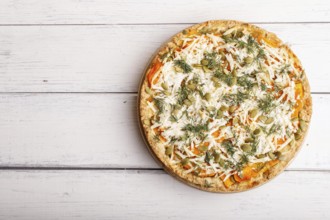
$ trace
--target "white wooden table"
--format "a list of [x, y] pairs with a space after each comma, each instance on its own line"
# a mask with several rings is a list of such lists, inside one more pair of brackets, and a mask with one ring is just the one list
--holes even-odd
[[[155, 1], [149, 0], [47, 0], [0, 0], [0, 219], [214, 219], [330, 219], [330, 146], [329, 141], [330, 115], [330, 1], [279, 0], [275, 1], [252, 0], [218, 1], [186, 0], [182, 1], [172, 0]], [[145, 65], [156, 48], [173, 34], [189, 25], [211, 19], [236, 19], [254, 23], [278, 34], [284, 41], [289, 43], [302, 61], [311, 83], [314, 111], [310, 132], [301, 152], [287, 170], [272, 182], [248, 192], [236, 194], [213, 194], [193, 189], [178, 182], [164, 172], [154, 161], [147, 151], [139, 133], [136, 116], [136, 102], [138, 83]]]

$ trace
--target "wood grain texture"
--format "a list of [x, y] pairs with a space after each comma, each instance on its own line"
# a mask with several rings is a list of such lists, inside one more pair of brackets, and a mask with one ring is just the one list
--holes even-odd
[[[176, 25], [110, 25], [86, 26], [0, 26], [0, 92], [136, 92], [143, 71], [150, 57], [159, 46], [174, 34], [188, 26], [174, 24]], [[284, 41], [289, 43], [300, 58], [305, 68], [311, 83], [312, 92], [330, 92], [330, 75], [327, 66], [330, 61], [328, 54], [330, 50], [330, 24], [262, 24], [260, 26], [279, 35]]]
[[313, 94], [314, 110], [310, 132], [301, 152], [288, 169], [273, 181], [262, 187], [245, 193], [225, 195], [205, 193], [181, 184], [160, 170], [147, 170], [159, 168], [147, 151], [140, 135], [136, 120], [136, 91], [143, 70], [153, 52], [172, 35], [190, 25], [212, 19], [234, 19], [258, 23], [258, 25], [276, 33], [286, 42], [290, 44], [301, 60], [307, 72], [313, 92], [330, 93], [330, 77], [328, 65], [330, 61], [330, 2], [323, 0], [306, 1], [294, 0], [263, 1], [259, 0], [208, 1], [186, 0], [179, 1], [125, 0], [0, 0], [0, 215], [0, 219], [182, 219], [206, 219], [210, 218], [233, 219], [329, 219], [330, 175], [330, 152], [328, 134], [330, 127], [330, 94]]
[[230, 219], [257, 219], [329, 219], [330, 215], [328, 211], [328, 199], [330, 195], [330, 172], [305, 172], [287, 171], [269, 183], [256, 189], [247, 192], [236, 194], [214, 194], [200, 191], [184, 185], [161, 171], [0, 171], [0, 219], [7, 219], [131, 219], [204, 219], [213, 218]]
[[285, 0], [271, 1], [254, 0], [246, 1], [242, 0], [224, 1], [210, 0], [206, 1], [189, 0], [177, 1], [173, 0], [161, 1], [144, 0], [140, 1], [128, 0], [114, 0], [110, 1], [100, 0], [51, 0], [47, 1], [29, 0], [2, 0], [0, 3], [0, 24], [86, 24], [105, 23], [109, 24], [126, 23], [190, 23], [213, 19], [230, 19], [243, 20], [251, 22], [305, 22], [330, 21], [330, 8], [328, 2], [323, 0], [306, 1], [294, 0], [289, 1]]
[[[159, 168], [147, 151], [142, 139], [137, 125], [136, 106], [136, 94], [0, 94], [0, 132], [3, 136], [0, 140], [0, 166], [51, 167], [92, 167], [125, 168]], [[328, 136], [325, 131], [330, 130], [330, 119], [327, 114], [330, 110], [330, 95], [313, 95], [314, 111], [310, 132], [303, 148], [289, 168], [296, 170], [330, 170], [330, 149], [328, 145]]]

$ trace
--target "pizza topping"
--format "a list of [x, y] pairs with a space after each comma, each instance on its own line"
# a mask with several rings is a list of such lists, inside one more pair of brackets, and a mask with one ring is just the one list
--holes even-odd
[[155, 114], [151, 122], [155, 137], [164, 142], [165, 147], [164, 154], [170, 158], [172, 163], [181, 165], [186, 173], [192, 173], [198, 176], [219, 176], [228, 187], [237, 182], [245, 181], [268, 167], [273, 166], [285, 157], [282, 149], [292, 145], [292, 141], [301, 139], [302, 130], [306, 130], [306, 122], [302, 120], [295, 121], [303, 105], [302, 101], [304, 93], [302, 85], [299, 80], [303, 75], [303, 70], [294, 63], [285, 49], [273, 42], [269, 42], [244, 29], [234, 27], [227, 30], [216, 30], [202, 29], [197, 33], [186, 31], [182, 37], [182, 41], [176, 41], [175, 45], [170, 44], [166, 52], [162, 53], [147, 75], [150, 88], [145, 89], [152, 99], [148, 101], [148, 106]]

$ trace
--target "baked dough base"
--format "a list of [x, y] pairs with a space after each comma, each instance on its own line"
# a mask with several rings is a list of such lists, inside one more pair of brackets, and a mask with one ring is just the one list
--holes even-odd
[[[156, 54], [148, 66], [141, 81], [138, 98], [138, 119], [142, 134], [150, 152], [157, 162], [170, 174], [177, 179], [191, 186], [205, 191], [225, 193], [230, 192], [239, 192], [248, 190], [257, 186], [259, 186], [272, 179], [284, 170], [290, 163], [300, 149], [307, 134], [308, 129], [303, 131], [301, 139], [295, 142], [295, 143], [285, 155], [285, 160], [280, 161], [275, 165], [269, 168], [266, 172], [257, 174], [259, 175], [250, 180], [235, 184], [227, 188], [219, 177], [200, 177], [190, 173], [185, 173], [183, 168], [179, 165], [173, 164], [168, 156], [165, 155], [165, 147], [162, 142], [154, 140], [150, 126], [143, 124], [144, 119], [150, 119], [154, 113], [147, 108], [147, 99], [149, 95], [145, 91], [148, 84], [146, 74], [153, 64], [159, 57], [159, 53], [167, 49], [170, 45], [172, 43], [183, 36], [182, 31], [174, 36], [157, 51]], [[297, 57], [288, 46], [284, 44], [275, 34], [253, 25], [237, 21], [229, 20], [214, 20], [195, 25], [185, 29], [188, 32], [199, 30], [205, 27], [213, 29], [214, 28], [227, 28], [234, 27], [246, 29], [252, 33], [277, 43], [281, 47], [285, 48], [290, 56], [297, 65], [302, 68], [301, 63]], [[304, 92], [303, 103], [303, 107], [300, 111], [299, 116], [309, 124], [311, 119], [312, 111], [312, 100], [310, 92], [310, 87], [306, 75], [304, 74], [302, 79], [302, 83]]]

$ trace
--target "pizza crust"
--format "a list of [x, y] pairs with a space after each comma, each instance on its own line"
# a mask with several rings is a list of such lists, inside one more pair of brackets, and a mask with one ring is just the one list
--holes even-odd
[[[289, 164], [300, 149], [307, 133], [307, 128], [302, 134], [302, 138], [298, 141], [295, 144], [286, 155], [285, 159], [274, 166], [269, 168], [267, 172], [260, 174], [250, 180], [235, 184], [228, 188], [226, 188], [222, 180], [218, 177], [202, 177], [196, 176], [191, 173], [185, 173], [181, 166], [170, 163], [170, 159], [164, 154], [164, 146], [161, 142], [154, 139], [149, 125], [143, 122], [153, 116], [153, 112], [147, 108], [147, 101], [148, 95], [146, 92], [146, 88], [148, 85], [146, 75], [150, 69], [163, 52], [174, 45], [182, 36], [182, 31], [174, 36], [158, 50], [148, 66], [141, 81], [138, 98], [138, 119], [142, 134], [150, 152], [157, 162], [170, 174], [177, 179], [191, 186], [205, 191], [225, 193], [230, 192], [239, 192], [248, 190], [257, 186], [259, 186], [272, 179], [284, 170]], [[250, 32], [255, 33], [273, 41], [279, 46], [284, 47], [285, 49], [298, 66], [302, 68], [301, 63], [297, 57], [290, 48], [281, 41], [275, 34], [250, 24], [237, 21], [227, 20], [217, 20], [213, 21], [209, 21], [189, 27], [184, 31], [191, 32], [199, 30], [205, 27], [208, 28], [226, 28], [230, 27], [245, 28], [249, 30]], [[312, 111], [312, 99], [310, 93], [310, 87], [306, 75], [303, 73], [302, 83], [304, 92], [303, 107], [299, 115], [304, 120], [309, 124], [311, 119]]]

